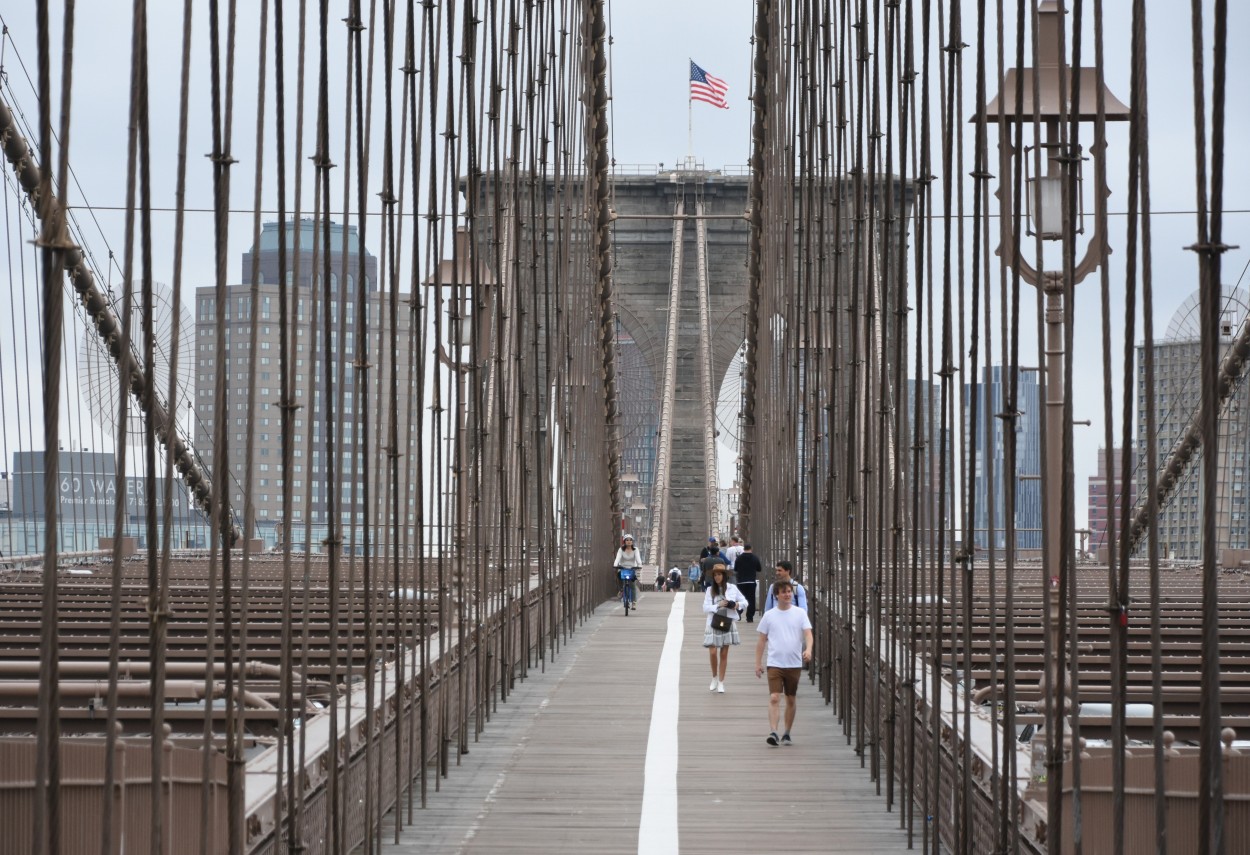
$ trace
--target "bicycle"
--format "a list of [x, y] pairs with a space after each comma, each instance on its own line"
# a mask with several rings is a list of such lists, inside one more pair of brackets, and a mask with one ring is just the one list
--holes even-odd
[[636, 594], [634, 584], [636, 577], [636, 572], [634, 568], [618, 567], [618, 578], [621, 584], [621, 598], [626, 617], [628, 616], [631, 604], [635, 603]]

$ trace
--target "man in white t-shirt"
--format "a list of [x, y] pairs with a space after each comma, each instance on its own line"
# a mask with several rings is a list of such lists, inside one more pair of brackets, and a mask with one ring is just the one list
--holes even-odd
[[731, 540], [731, 544], [724, 554], [728, 560], [727, 565], [732, 571], [738, 556], [743, 552], [744, 548], [742, 539], [738, 536], [734, 536]]
[[[779, 580], [772, 587], [777, 603], [776, 607], [765, 612], [757, 628], [759, 635], [756, 650], [756, 674], [758, 679], [765, 673], [764, 654], [767, 649], [767, 671], [770, 695], [769, 706], [770, 732], [766, 740], [771, 745], [792, 745], [790, 731], [795, 717], [797, 689], [802, 667], [811, 660], [813, 645], [812, 625], [805, 610], [793, 606], [794, 590], [791, 582]], [[780, 716], [780, 700], [783, 692], [786, 698], [784, 730], [780, 740], [777, 733]]]

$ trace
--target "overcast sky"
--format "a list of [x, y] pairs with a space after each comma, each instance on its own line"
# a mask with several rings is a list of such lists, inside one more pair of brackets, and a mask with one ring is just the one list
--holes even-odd
[[[749, 94], [753, 3], [742, 0], [621, 0], [608, 4], [612, 38], [611, 151], [617, 164], [673, 165], [691, 153], [687, 71], [690, 58], [729, 83], [729, 110], [693, 105], [693, 156], [708, 168], [746, 164], [750, 146]], [[68, 194], [98, 263], [122, 248], [131, 3], [98, 1], [77, 6], [71, 161], [78, 186]], [[1197, 286], [1197, 259], [1183, 248], [1195, 241], [1192, 69], [1188, 2], [1149, 2], [1150, 135], [1154, 208], [1155, 329], [1162, 336], [1173, 312]], [[1231, 52], [1227, 74], [1235, 95], [1229, 103], [1225, 243], [1239, 246], [1224, 255], [1224, 284], [1238, 285], [1250, 254], [1250, 165], [1239, 153], [1250, 124], [1239, 85], [1250, 77], [1250, 59], [1241, 47], [1250, 31], [1250, 4], [1230, 3]], [[211, 197], [209, 149], [206, 3], [197, 3], [196, 19], [185, 282], [190, 287], [212, 284]], [[151, 3], [154, 205], [173, 208], [181, 3]], [[1095, 275], [1080, 286], [1076, 306], [1076, 419], [1092, 419], [1092, 428], [1077, 428], [1076, 483], [1078, 525], [1084, 522], [1086, 484], [1103, 438], [1099, 281]], [[233, 154], [240, 163], [234, 168], [231, 207], [242, 212], [252, 207], [255, 134], [257, 29], [254, 3], [241, 3]], [[0, 12], [9, 30], [3, 59], [11, 90], [30, 120], [37, 115], [36, 101], [24, 75], [34, 76], [37, 59], [34, 2], [17, 0]], [[1129, 3], [1107, 3], [1106, 70], [1107, 86], [1126, 103], [1129, 99]], [[1111, 217], [1112, 352], [1118, 365], [1122, 349], [1125, 217]], [[1111, 128], [1109, 158], [1112, 213], [1126, 210], [1127, 124]], [[231, 219], [230, 282], [242, 281], [241, 256], [251, 241], [251, 215], [240, 213]], [[172, 213], [157, 214], [156, 278], [168, 282], [172, 265]], [[1022, 316], [1022, 363], [1037, 364], [1033, 315]], [[965, 50], [965, 112], [972, 114], [974, 51]], [[975, 4], [966, 4], [964, 42], [975, 43]], [[1208, 69], [1210, 62], [1212, 0], [1206, 0]], [[346, 3], [335, 2], [330, 17], [336, 22], [345, 15]], [[1092, 24], [1086, 33], [1086, 66], [1092, 62]], [[9, 359], [1, 370], [19, 372], [24, 367]], [[990, 91], [997, 91], [991, 49]], [[934, 170], [940, 171], [940, 152], [934, 148]], [[54, 44], [60, 45], [60, 22], [55, 23]], [[288, 19], [293, 22], [296, 4], [288, 2]], [[970, 154], [961, 171], [965, 175], [972, 170]], [[268, 190], [264, 207], [272, 208], [273, 191]], [[972, 132], [964, 117], [969, 153]], [[312, 196], [305, 182], [305, 211]], [[1118, 390], [1112, 409], [1121, 410]], [[376, 254], [376, 237], [367, 242]], [[1032, 307], [1031, 291], [1022, 300]]]

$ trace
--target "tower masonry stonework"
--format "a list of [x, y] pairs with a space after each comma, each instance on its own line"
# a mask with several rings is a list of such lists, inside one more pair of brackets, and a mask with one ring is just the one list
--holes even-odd
[[[663, 390], [674, 242], [674, 215], [683, 202], [679, 317], [666, 532], [660, 537], [664, 554], [647, 557], [661, 566], [686, 566], [712, 534], [724, 534], [708, 516], [708, 497], [718, 486], [708, 483], [704, 452], [705, 444], [703, 395], [710, 394], [714, 402], [732, 360], [744, 340], [748, 290], [747, 265], [749, 226], [745, 216], [750, 178], [716, 172], [680, 170], [640, 176], [616, 176], [613, 181], [614, 245], [613, 272], [614, 306], [620, 325], [635, 339], [643, 356], [657, 397], [649, 401], [623, 401], [623, 406], [648, 406], [659, 412]], [[700, 320], [696, 211], [700, 202], [706, 230], [706, 278], [711, 349], [712, 388], [705, 391], [699, 366]], [[653, 508], [658, 507], [652, 484], [641, 484], [643, 499]]]
[[[645, 560], [663, 567], [686, 567], [712, 535], [729, 537], [724, 521], [710, 518], [718, 504], [714, 470], [708, 467], [708, 396], [713, 409], [747, 333], [750, 175], [698, 168], [612, 175], [611, 180], [611, 291], [617, 343], [618, 440], [622, 460], [638, 479], [633, 502], [644, 507], [623, 508], [630, 530], [640, 532]], [[839, 353], [848, 364], [837, 382], [850, 383], [859, 362], [851, 355], [851, 324], [857, 325], [860, 347], [876, 347], [878, 368], [890, 359], [886, 323], [900, 308], [896, 254], [907, 233], [913, 189], [891, 177], [879, 177], [859, 187], [853, 178], [827, 179], [819, 195], [826, 212], [817, 222], [824, 248], [798, 241], [803, 189], [796, 184], [793, 208], [769, 228], [795, 237], [785, 276], [823, 269], [829, 316], [837, 319], [811, 347]], [[550, 257], [574, 267], [587, 261], [561, 250], [555, 227], [538, 236], [522, 223], [514, 236], [511, 209], [518, 204], [508, 186], [539, 195], [553, 222], [585, 220], [584, 200], [565, 183], [488, 174], [460, 185], [475, 206], [474, 244], [479, 255], [498, 267], [503, 292], [516, 271], [540, 270]], [[874, 238], [867, 252], [850, 251], [862, 237], [857, 234], [856, 199], [878, 218], [887, 193], [894, 197], [889, 239]], [[670, 437], [661, 436], [672, 287], [678, 289]], [[805, 334], [810, 317], [792, 318], [762, 303], [761, 334], [776, 336], [789, 329]], [[707, 327], [710, 337], [708, 378], [701, 366], [701, 287], [706, 289]], [[847, 428], [831, 424], [817, 431], [823, 444], [838, 443]], [[667, 487], [657, 483], [665, 441], [671, 450]], [[768, 425], [756, 422], [756, 453], [766, 453]], [[758, 539], [770, 521], [753, 517], [751, 536]], [[705, 227], [704, 270], [700, 271], [699, 223]], [[832, 264], [804, 256], [829, 252]], [[865, 400], [860, 405], [875, 412], [882, 402]], [[813, 389], [814, 398], [827, 399], [835, 393]], [[853, 323], [848, 312], [852, 305], [862, 306]], [[714, 422], [713, 431], [738, 428]], [[679, 276], [672, 269], [680, 246]]]

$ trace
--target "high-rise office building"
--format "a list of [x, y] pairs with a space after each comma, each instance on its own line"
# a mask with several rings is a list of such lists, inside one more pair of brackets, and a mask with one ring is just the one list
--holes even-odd
[[[1124, 449], [1114, 448], [1109, 455], [1105, 448], [1099, 448], [1096, 474], [1088, 479], [1088, 518], [1089, 536], [1088, 547], [1095, 553], [1107, 546], [1107, 526], [1110, 515], [1114, 515], [1117, 539], [1122, 528], [1121, 515], [1123, 507], [1133, 508], [1137, 496], [1134, 449], [1128, 449], [1130, 478], [1127, 483], [1122, 480]], [[1115, 486], [1113, 497], [1109, 488], [1108, 465], [1115, 467], [1111, 473]]]
[[[1164, 339], [1154, 344], [1156, 450], [1160, 467], [1165, 464], [1175, 443], [1183, 436], [1199, 409], [1203, 386], [1214, 381], [1200, 378], [1199, 294], [1197, 290], [1175, 311]], [[1250, 401], [1244, 380], [1219, 414], [1218, 433], [1216, 532], [1217, 548], [1250, 548], [1247, 496], [1250, 491]], [[1202, 509], [1203, 479], [1201, 454], [1197, 454], [1166, 504], [1160, 509], [1156, 525], [1161, 557], [1196, 561], [1202, 559]], [[1146, 496], [1146, 391], [1144, 345], [1137, 346], [1137, 455], [1142, 464], [1137, 467], [1137, 495]], [[1250, 292], [1240, 289], [1223, 294], [1220, 328], [1221, 352], [1232, 342], [1250, 312]]]
[[[1020, 550], [1040, 550], [1042, 546], [1042, 513], [1040, 472], [1042, 411], [1037, 368], [1017, 368], [1017, 416], [1014, 421], [1000, 417], [1005, 412], [1010, 370], [1000, 366], [985, 366], [981, 383], [965, 385], [964, 437], [966, 441], [975, 441], [973, 539], [979, 549], [1005, 550], [1007, 544], [1006, 521], [1006, 496], [1009, 485], [1015, 487], [1015, 549]], [[1005, 430], [1014, 425], [1016, 436], [1016, 458], [1014, 471], [1006, 472]], [[974, 425], [969, 425], [973, 389], [977, 392], [977, 413]]]
[[[249, 420], [253, 453], [253, 492], [256, 526], [251, 535], [303, 545], [305, 522], [314, 525], [313, 550], [328, 524], [327, 507], [328, 487], [325, 358], [333, 369], [337, 419], [334, 430], [339, 457], [336, 478], [343, 486], [340, 521], [346, 526], [364, 524], [363, 486], [366, 469], [374, 471], [372, 505], [384, 502], [387, 463], [378, 443], [378, 418], [388, 418], [390, 361], [379, 354], [389, 327], [389, 295], [377, 290], [377, 259], [361, 246], [355, 227], [330, 223], [330, 312], [333, 318], [327, 342], [322, 328], [324, 255], [314, 259], [313, 249], [323, 224], [306, 220], [264, 224], [259, 246], [243, 254], [242, 280], [250, 283], [254, 258], [260, 273], [255, 305], [250, 284], [229, 286], [224, 317], [217, 318], [214, 287], [202, 287], [196, 293], [196, 342], [195, 443], [216, 484], [226, 483], [239, 524], [243, 519]], [[289, 344], [294, 365], [294, 458], [290, 474], [281, 469], [279, 278], [278, 255], [281, 240], [286, 240], [288, 264], [287, 281], [294, 294], [289, 314]], [[216, 337], [218, 324], [225, 325], [227, 372], [225, 412], [214, 410], [214, 389], [218, 358]], [[366, 353], [358, 354], [356, 344], [359, 255], [364, 254], [368, 339]], [[229, 476], [223, 479], [215, 470], [213, 432], [216, 418], [228, 420]], [[410, 395], [409, 363], [401, 354], [398, 380], [400, 425], [407, 424]], [[287, 538], [279, 524], [288, 473], [294, 500]], [[410, 313], [402, 298], [396, 322], [401, 349], [409, 339]], [[366, 462], [354, 451], [367, 417], [371, 441]], [[356, 370], [352, 366], [359, 355], [369, 363], [368, 388], [359, 388]], [[300, 243], [300, 270], [297, 282], [292, 272], [296, 232]], [[247, 403], [255, 364], [255, 409]]]

